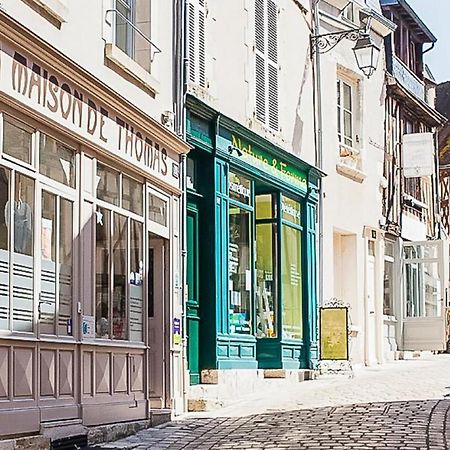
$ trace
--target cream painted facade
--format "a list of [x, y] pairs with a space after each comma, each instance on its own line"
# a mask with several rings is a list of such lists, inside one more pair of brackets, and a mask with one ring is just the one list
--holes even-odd
[[54, 439], [86, 434], [88, 427], [134, 420], [153, 421], [158, 414], [184, 411], [184, 367], [182, 341], [182, 263], [181, 256], [182, 210], [182, 157], [189, 148], [174, 132], [174, 2], [151, 2], [151, 10], [135, 10], [129, 18], [147, 18], [138, 24], [150, 34], [151, 43], [117, 14], [124, 1], [5, 0], [0, 5], [0, 157], [1, 186], [0, 255], [0, 436], [40, 432]]
[[[385, 98], [385, 64], [383, 38], [372, 31], [373, 38], [381, 47], [377, 70], [368, 80], [358, 68], [353, 50], [354, 42], [344, 39], [330, 51], [321, 56], [321, 83], [323, 103], [323, 169], [327, 175], [323, 181], [323, 277], [324, 283], [323, 302], [336, 298], [350, 306], [349, 314], [351, 335], [350, 344], [350, 358], [354, 366], [383, 363], [382, 347], [383, 343], [383, 305], [384, 243], [379, 221], [382, 215], [382, 195], [384, 148]], [[369, 6], [363, 2], [354, 2], [353, 21], [344, 17], [337, 6], [342, 7], [339, 3], [321, 1], [320, 6], [320, 35], [361, 26], [358, 11]], [[341, 96], [341, 118], [345, 108], [351, 116], [351, 130], [346, 132], [343, 120], [341, 126], [342, 141], [338, 137], [338, 103], [337, 88]], [[344, 95], [351, 91], [351, 109], [344, 105]]]

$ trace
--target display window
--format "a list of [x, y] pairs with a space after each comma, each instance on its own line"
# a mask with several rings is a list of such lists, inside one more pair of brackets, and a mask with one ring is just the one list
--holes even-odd
[[251, 181], [240, 175], [230, 172], [229, 177], [229, 194], [230, 200], [228, 216], [229, 228], [228, 257], [229, 255], [228, 274], [229, 308], [229, 325], [230, 333], [243, 334], [253, 334], [252, 319], [253, 279], [252, 222], [253, 209], [249, 208], [251, 204]]
[[77, 181], [77, 153], [76, 146], [50, 134], [47, 129], [20, 115], [20, 119], [2, 112], [1, 122], [3, 138], [1, 144], [0, 175], [0, 330], [9, 332], [42, 334], [67, 337], [73, 335], [73, 273], [74, 261], [73, 240], [76, 221]]
[[117, 171], [102, 163], [97, 162], [97, 204], [95, 218], [95, 297], [96, 301], [95, 310], [96, 337], [104, 339], [142, 341], [143, 337], [144, 273], [143, 240], [144, 183], [134, 179], [126, 174]]

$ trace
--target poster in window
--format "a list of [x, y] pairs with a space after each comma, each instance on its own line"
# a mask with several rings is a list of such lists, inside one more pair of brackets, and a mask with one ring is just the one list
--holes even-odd
[[348, 360], [348, 309], [345, 307], [320, 308], [320, 360]]

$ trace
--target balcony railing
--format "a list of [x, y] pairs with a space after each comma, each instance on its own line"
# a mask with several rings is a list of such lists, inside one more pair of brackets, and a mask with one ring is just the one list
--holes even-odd
[[397, 81], [399, 81], [401, 85], [421, 100], [425, 102], [425, 88], [424, 84], [403, 62], [397, 57], [393, 54], [392, 66], [392, 70], [393, 74]]

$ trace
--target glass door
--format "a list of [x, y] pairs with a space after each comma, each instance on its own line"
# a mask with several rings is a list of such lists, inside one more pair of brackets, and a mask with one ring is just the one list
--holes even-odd
[[448, 266], [449, 246], [447, 241], [410, 242], [404, 243], [402, 252], [403, 294], [402, 316], [403, 324], [402, 332], [403, 350], [419, 351], [424, 350], [445, 350], [447, 341], [446, 332], [446, 309], [448, 305], [448, 297], [449, 277]]

